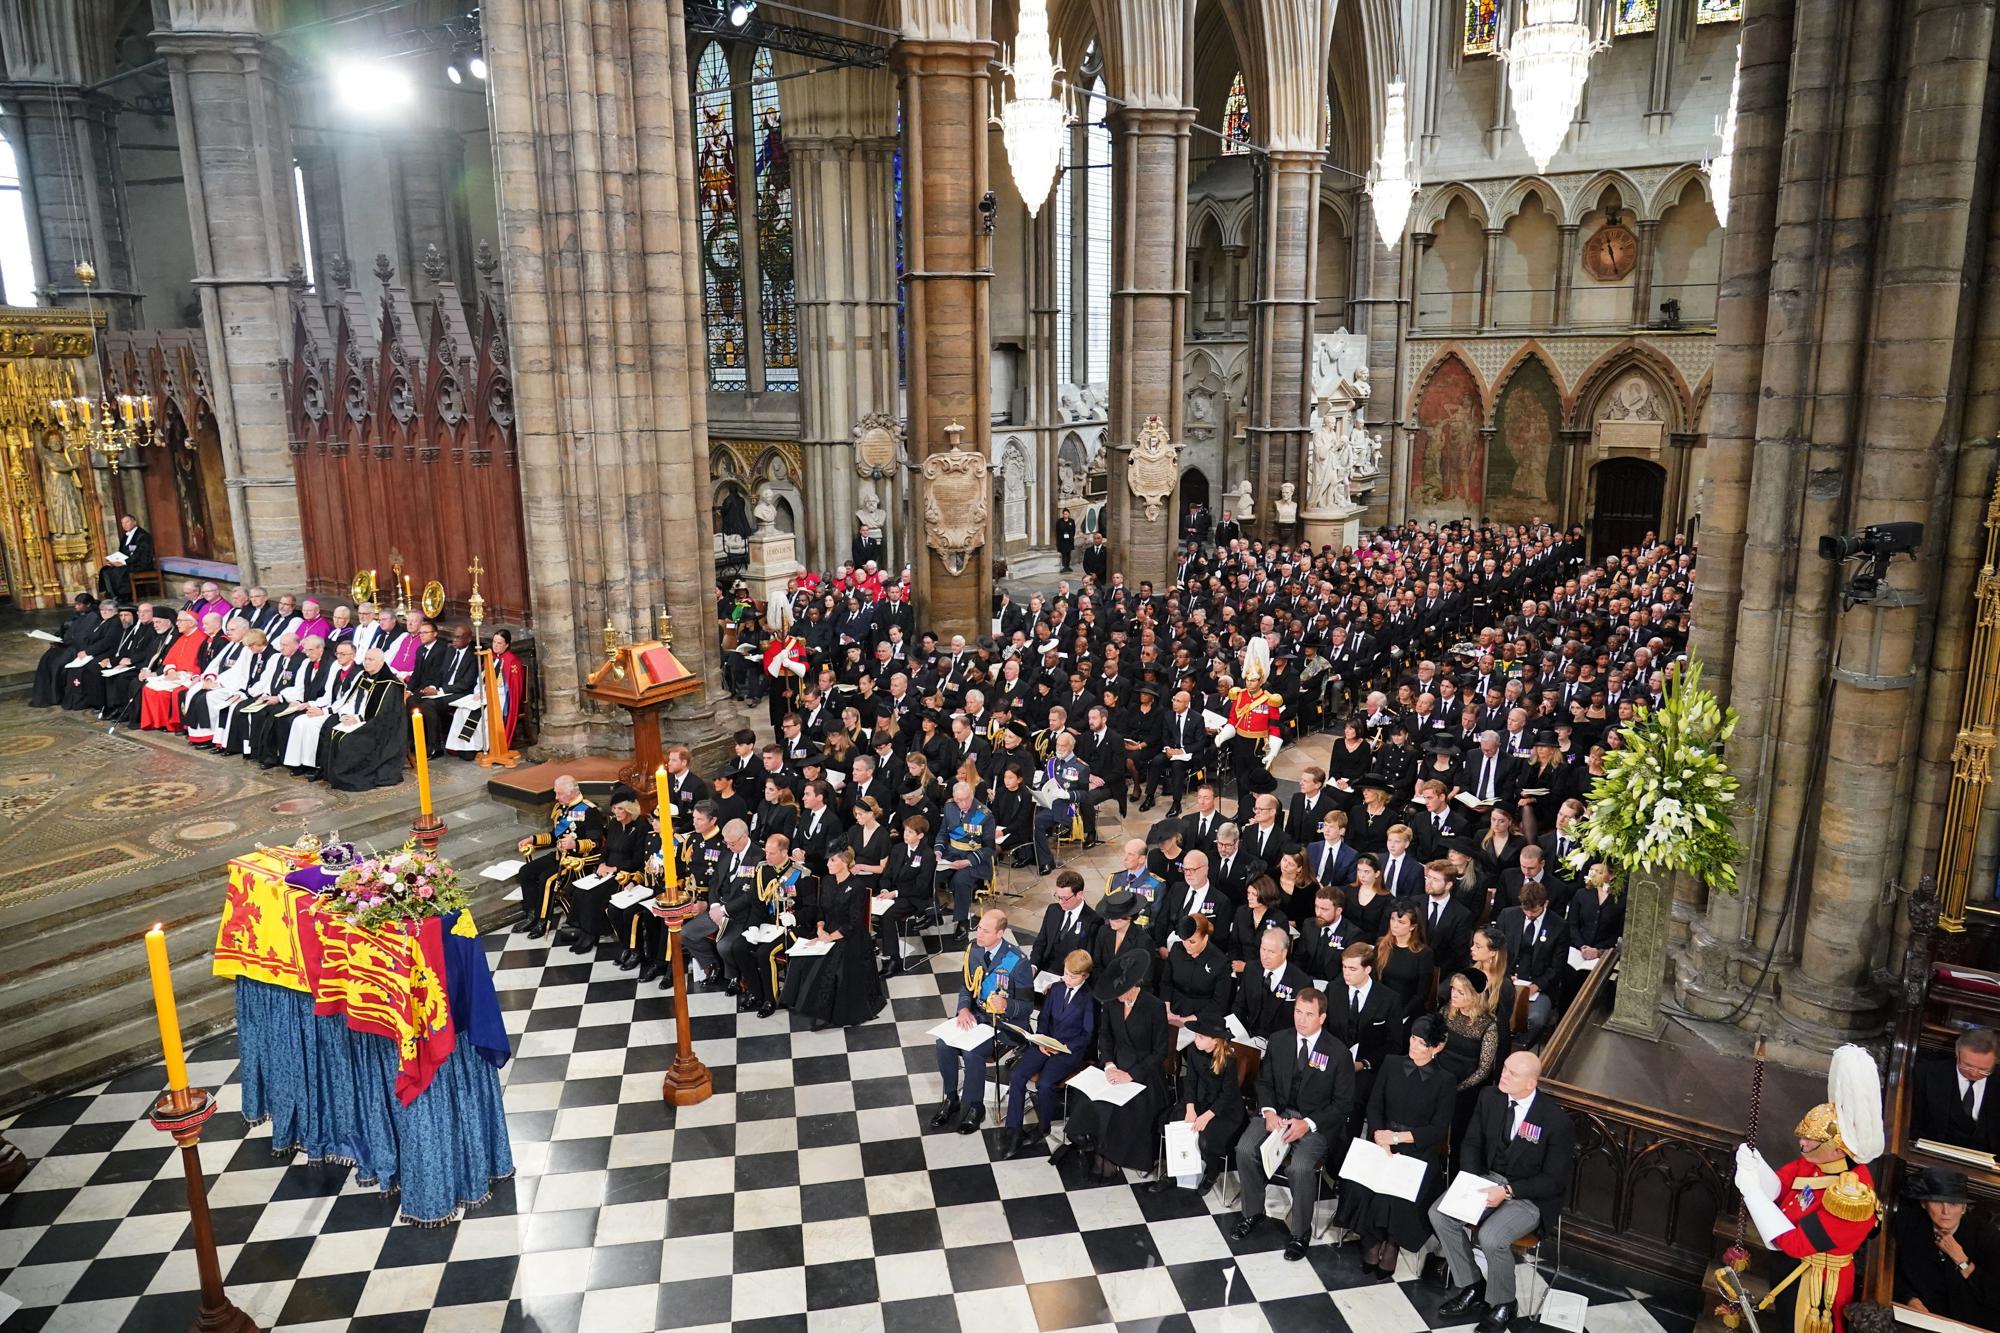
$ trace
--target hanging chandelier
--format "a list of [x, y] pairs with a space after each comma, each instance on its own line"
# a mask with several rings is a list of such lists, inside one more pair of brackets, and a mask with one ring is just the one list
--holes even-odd
[[1383, 137], [1374, 181], [1367, 187], [1379, 236], [1383, 245], [1392, 248], [1400, 245], [1412, 201], [1419, 187], [1409, 168], [1409, 146], [1404, 82], [1393, 82], [1387, 85]]
[[1011, 78], [1013, 95], [1001, 109], [1000, 122], [1011, 174], [1031, 218], [1036, 216], [1051, 190], [1060, 159], [1067, 118], [1063, 103], [1055, 94], [1056, 65], [1050, 48], [1047, 0], [1022, 0], [1012, 64], [1005, 71]]
[[1505, 51], [1513, 110], [1523, 144], [1540, 171], [1545, 171], [1566, 137], [1585, 86], [1591, 55], [1603, 44], [1593, 41], [1588, 26], [1580, 21], [1579, 0], [1525, 0], [1522, 24], [1513, 31]]
[[1725, 112], [1716, 125], [1721, 147], [1705, 166], [1709, 175], [1712, 206], [1719, 225], [1724, 228], [1728, 226], [1734, 145], [1737, 128], [1741, 49], [1739, 44], [1737, 63]]
[[[83, 391], [73, 371], [67, 372], [71, 394], [49, 400], [67, 451], [76, 457], [92, 451], [115, 463], [125, 450], [154, 443], [151, 395], [103, 394], [94, 402]], [[94, 345], [96, 341], [95, 305], [89, 294], [97, 273], [88, 259], [77, 262], [74, 272], [84, 289]]]

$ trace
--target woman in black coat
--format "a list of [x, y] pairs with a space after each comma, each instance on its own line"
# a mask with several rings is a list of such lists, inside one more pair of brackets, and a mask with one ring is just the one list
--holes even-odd
[[996, 856], [1007, 856], [1016, 868], [1031, 865], [1034, 856], [1032, 821], [1035, 808], [1031, 795], [1025, 784], [1025, 770], [1021, 763], [1007, 763], [1001, 767], [998, 789], [993, 792], [990, 804], [996, 839]]
[[1165, 1002], [1144, 989], [1152, 961], [1146, 956], [1126, 953], [1102, 974], [1094, 990], [1102, 1006], [1098, 1047], [1105, 1073], [1113, 1083], [1134, 1082], [1145, 1089], [1123, 1105], [1111, 1105], [1070, 1092], [1065, 1144], [1050, 1159], [1057, 1162], [1073, 1147], [1098, 1155], [1114, 1166], [1146, 1171], [1156, 1164], [1160, 1114], [1166, 1105], [1165, 1064], [1173, 1039]]
[[853, 811], [854, 825], [843, 834], [846, 844], [854, 856], [854, 875], [864, 892], [870, 896], [880, 891], [881, 883], [896, 837], [883, 823], [881, 802], [869, 795], [857, 803]]
[[1427, 1211], [1444, 1186], [1443, 1156], [1456, 1102], [1456, 1082], [1436, 1060], [1445, 1047], [1444, 1024], [1435, 1014], [1425, 1014], [1414, 1023], [1405, 1054], [1390, 1058], [1376, 1078], [1366, 1112], [1362, 1137], [1397, 1155], [1419, 1158], [1427, 1169], [1415, 1201], [1375, 1192], [1355, 1182], [1346, 1182], [1355, 1226], [1363, 1246], [1364, 1273], [1379, 1281], [1393, 1280], [1399, 1249], [1419, 1249], [1432, 1237]]
[[1141, 953], [1147, 958], [1149, 969], [1155, 954], [1155, 947], [1149, 931], [1134, 919], [1140, 908], [1138, 896], [1127, 889], [1105, 895], [1098, 905], [1101, 920], [1090, 946], [1094, 974], [1101, 978], [1108, 974], [1115, 960], [1129, 953]]
[[899, 840], [889, 853], [888, 866], [876, 892], [893, 898], [886, 910], [875, 917], [876, 940], [883, 958], [881, 977], [893, 976], [901, 967], [900, 923], [911, 916], [921, 914], [936, 902], [937, 857], [930, 839], [931, 823], [921, 815], [905, 820]]
[[1361, 780], [1368, 774], [1373, 763], [1374, 749], [1368, 740], [1365, 723], [1357, 718], [1350, 718], [1343, 725], [1343, 737], [1333, 744], [1327, 767], [1329, 784], [1345, 780], [1347, 787], [1333, 786], [1334, 799], [1341, 808], [1350, 812], [1358, 800]]
[[599, 882], [588, 888], [572, 883], [570, 923], [578, 935], [571, 952], [581, 954], [594, 952], [599, 938], [612, 923], [608, 899], [621, 889], [615, 871], [637, 871], [643, 867], [650, 826], [641, 812], [637, 795], [630, 787], [620, 786], [612, 794], [599, 865], [583, 878], [599, 878]]
[[[1248, 1118], [1246, 1103], [1225, 1022], [1219, 1017], [1201, 1016], [1186, 1026], [1194, 1035], [1194, 1045], [1181, 1059], [1179, 1082], [1180, 1118], [1196, 1128], [1203, 1171], [1198, 1191], [1205, 1194], [1230, 1159]], [[1164, 1173], [1149, 1186], [1155, 1193], [1174, 1188], [1174, 1179]]]
[[815, 939], [832, 944], [829, 952], [818, 956], [791, 959], [788, 963], [782, 1003], [811, 1018], [814, 1032], [830, 1026], [854, 1026], [872, 1019], [883, 1007], [885, 999], [870, 937], [870, 898], [852, 872], [853, 852], [842, 845], [828, 853], [828, 873], [820, 878]]
[[1168, 1023], [1179, 1028], [1197, 1016], [1211, 1016], [1220, 1019], [1228, 1010], [1233, 993], [1234, 981], [1230, 958], [1212, 941], [1213, 927], [1207, 917], [1196, 915], [1181, 918], [1174, 930], [1180, 938], [1169, 953], [1163, 977], [1162, 996], [1169, 1011]]

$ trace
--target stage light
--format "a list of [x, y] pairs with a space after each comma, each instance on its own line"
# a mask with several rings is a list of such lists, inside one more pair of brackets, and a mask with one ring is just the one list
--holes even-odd
[[410, 78], [401, 70], [381, 62], [350, 62], [334, 67], [333, 85], [343, 105], [351, 111], [380, 114], [403, 108], [415, 100], [415, 90]]
[[449, 80], [455, 85], [463, 84], [463, 75], [455, 58], [447, 66], [446, 73]]
[[740, 28], [746, 25], [756, 9], [756, 0], [735, 0], [728, 8], [728, 20], [732, 26]]
[[481, 52], [475, 50], [469, 61], [468, 68], [473, 77], [484, 82], [488, 76], [488, 66]]

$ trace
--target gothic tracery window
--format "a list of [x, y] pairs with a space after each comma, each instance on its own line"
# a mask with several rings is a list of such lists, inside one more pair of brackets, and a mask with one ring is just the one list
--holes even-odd
[[1465, 0], [1465, 20], [1462, 50], [1463, 55], [1491, 55], [1496, 51], [1501, 5], [1501, 0]]
[[1251, 135], [1251, 121], [1244, 76], [1240, 70], [1235, 74], [1224, 105], [1222, 150], [1225, 155], [1244, 152]]
[[1618, 0], [1613, 32], [1618, 36], [1639, 35], [1654, 32], [1658, 25], [1659, 0]]
[[791, 178], [771, 53], [711, 43], [698, 60], [694, 82], [693, 105], [704, 312], [711, 389], [796, 391], [798, 384]]
[[1743, 14], [1743, 0], [1697, 0], [1697, 9], [1696, 20], [1698, 24], [1706, 24], [1741, 21]]

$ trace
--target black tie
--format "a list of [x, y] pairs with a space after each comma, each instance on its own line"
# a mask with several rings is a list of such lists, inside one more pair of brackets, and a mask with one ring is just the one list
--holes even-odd
[[1492, 757], [1488, 756], [1482, 762], [1480, 785], [1480, 796], [1482, 800], [1490, 800], [1492, 796]]
[[1434, 900], [1431, 905], [1429, 925], [1434, 929], [1437, 927], [1440, 916], [1441, 916], [1442, 904]]
[[1962, 1099], [1963, 1108], [1968, 1119], [1976, 1119], [1975, 1110], [1975, 1084], [1968, 1079]]

